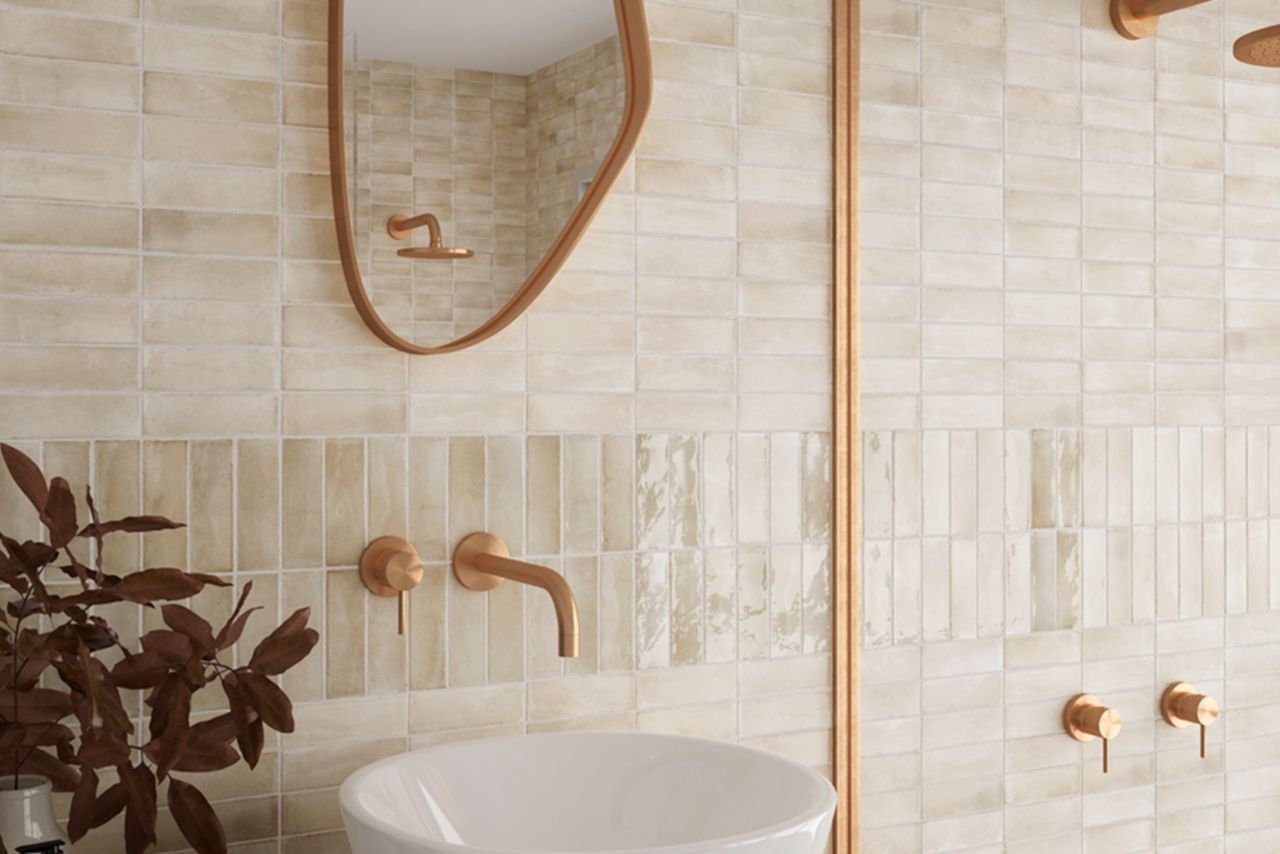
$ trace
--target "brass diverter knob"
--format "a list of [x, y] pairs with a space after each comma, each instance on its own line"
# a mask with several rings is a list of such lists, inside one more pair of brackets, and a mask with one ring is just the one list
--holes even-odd
[[1219, 706], [1212, 697], [1199, 693], [1190, 683], [1178, 682], [1168, 686], [1161, 700], [1161, 713], [1167, 723], [1178, 728], [1184, 728], [1195, 725], [1200, 726], [1200, 758], [1204, 759], [1206, 755], [1207, 727], [1213, 724], [1219, 716]]
[[362, 555], [359, 566], [361, 578], [366, 588], [376, 595], [384, 597], [399, 596], [398, 633], [405, 634], [408, 617], [408, 592], [415, 588], [423, 578], [424, 568], [414, 547], [402, 537], [386, 536], [371, 542]]
[[1103, 773], [1109, 773], [1109, 744], [1120, 732], [1122, 723], [1119, 713], [1113, 709], [1103, 706], [1096, 696], [1089, 694], [1079, 694], [1070, 700], [1064, 710], [1063, 721], [1065, 730], [1074, 739], [1085, 742], [1100, 738], [1103, 742]]

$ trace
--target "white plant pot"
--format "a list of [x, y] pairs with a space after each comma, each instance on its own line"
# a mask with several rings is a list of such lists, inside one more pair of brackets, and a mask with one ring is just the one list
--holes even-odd
[[0, 834], [8, 854], [71, 854], [71, 847], [54, 817], [50, 781], [38, 776], [19, 776], [16, 787], [12, 774], [0, 776]]

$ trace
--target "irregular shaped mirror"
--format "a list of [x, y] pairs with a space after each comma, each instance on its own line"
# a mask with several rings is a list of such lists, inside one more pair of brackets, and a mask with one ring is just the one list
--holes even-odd
[[490, 337], [521, 314], [563, 266], [632, 153], [651, 102], [651, 66], [642, 0], [330, 0], [329, 91], [331, 169], [339, 249], [350, 293], [363, 319], [383, 341], [406, 352], [426, 354], [455, 351]]

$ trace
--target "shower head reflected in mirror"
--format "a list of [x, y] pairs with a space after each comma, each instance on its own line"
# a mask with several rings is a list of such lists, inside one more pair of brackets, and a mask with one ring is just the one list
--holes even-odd
[[1269, 68], [1280, 68], [1280, 24], [1257, 30], [1247, 34], [1236, 41], [1233, 54], [1240, 61], [1247, 64]]
[[432, 213], [425, 213], [414, 217], [407, 217], [401, 214], [397, 214], [391, 217], [387, 225], [388, 234], [395, 240], [407, 240], [413, 231], [425, 225], [428, 229], [430, 241], [428, 247], [412, 247], [399, 250], [397, 256], [421, 260], [458, 260], [474, 257], [473, 250], [462, 248], [444, 246], [439, 220]]

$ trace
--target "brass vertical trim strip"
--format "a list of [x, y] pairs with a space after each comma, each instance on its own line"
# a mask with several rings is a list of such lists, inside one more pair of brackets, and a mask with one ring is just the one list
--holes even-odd
[[860, 0], [833, 0], [834, 188], [834, 267], [833, 271], [834, 343], [833, 539], [834, 679], [834, 773], [838, 796], [834, 836], [836, 854], [856, 854], [860, 847], [860, 807], [859, 764], [861, 580], [860, 557], [861, 509], [860, 505], [859, 336], [859, 208]]

